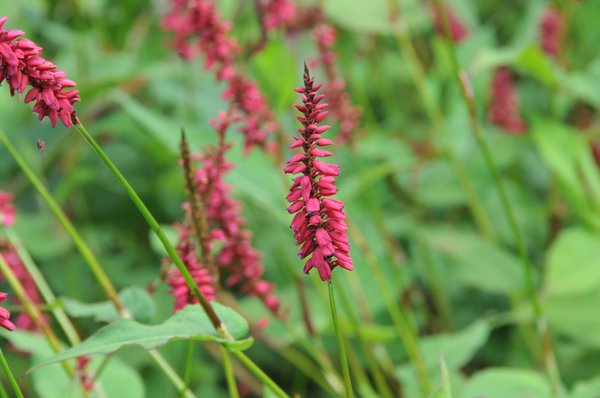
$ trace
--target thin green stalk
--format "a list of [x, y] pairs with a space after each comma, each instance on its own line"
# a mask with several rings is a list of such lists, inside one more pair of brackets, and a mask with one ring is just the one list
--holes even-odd
[[476, 111], [474, 96], [470, 80], [466, 72], [461, 69], [452, 39], [447, 14], [442, 0], [435, 0], [441, 14], [445, 32], [445, 39], [455, 77], [460, 87], [462, 96], [468, 111], [471, 129], [482, 151], [486, 165], [492, 175], [501, 200], [503, 210], [508, 221], [521, 260], [522, 270], [525, 281], [525, 288], [536, 319], [537, 326], [542, 340], [542, 349], [546, 371], [552, 386], [553, 393], [556, 397], [562, 390], [562, 384], [558, 367], [552, 346], [551, 338], [547, 322], [543, 313], [543, 309], [538, 297], [534, 281], [534, 270], [528, 255], [526, 246], [504, 186], [502, 179], [493, 159], [492, 153], [483, 133]]
[[[434, 138], [441, 146], [442, 152], [449, 162], [466, 196], [468, 206], [474, 221], [480, 232], [488, 239], [495, 240], [495, 234], [474, 186], [465, 167], [449, 142], [446, 131], [442, 128], [445, 122], [443, 114], [433, 94], [427, 79], [425, 70], [418, 56], [411, 39], [408, 27], [405, 23], [397, 31], [398, 46], [406, 63], [427, 114], [433, 124]], [[397, 2], [393, 0], [388, 0], [388, 5], [390, 12], [390, 19], [393, 24], [400, 24], [399, 11]]]
[[[42, 198], [46, 203], [70, 237], [92, 271], [94, 275], [115, 307], [118, 313], [121, 317], [126, 319], [131, 317], [127, 309], [122, 303], [113, 286], [110, 280], [86, 243], [58, 205], [52, 196], [40, 181], [31, 168], [24, 160], [18, 151], [13, 147], [4, 131], [0, 128], [0, 140]], [[169, 364], [161, 357], [159, 353], [150, 353], [161, 369], [175, 385], [182, 385], [183, 383], [179, 377]], [[188, 398], [196, 397], [191, 392]]]
[[159, 353], [154, 350], [148, 351], [148, 352], [151, 357], [155, 362], [163, 371], [172, 383], [177, 391], [185, 391], [185, 398], [197, 398], [195, 394], [192, 393], [183, 381], [179, 376], [174, 370], [165, 360]]
[[354, 397], [348, 361], [344, 342], [341, 329], [339, 324], [335, 302], [333, 287], [333, 284], [330, 280], [328, 284], [329, 300], [332, 320], [336, 336], [337, 342], [344, 379], [345, 387], [345, 394], [347, 398], [351, 398]]
[[188, 340], [186, 347], [186, 355], [184, 373], [183, 378], [184, 388], [180, 392], [180, 397], [183, 397], [185, 392], [188, 388], [190, 384], [191, 373], [193, 365], [194, 340]]
[[7, 377], [10, 384], [15, 394], [18, 398], [23, 398], [23, 395], [17, 382], [5, 358], [1, 349], [0, 350], [0, 365], [2, 368]]
[[230, 398], [239, 398], [238, 388], [237, 387], [235, 377], [232, 366], [228, 350], [221, 345], [219, 345], [221, 352], [223, 360], [223, 365]]
[[70, 344], [75, 345], [81, 342], [79, 335], [62, 307], [56, 305], [57, 299], [44, 277], [29, 254], [25, 249], [21, 241], [15, 232], [9, 228], [5, 228], [6, 235], [10, 244], [16, 251], [24, 266], [31, 277], [45, 302], [51, 306], [50, 310], [59, 324]]
[[133, 188], [112, 161], [85, 128], [78, 118], [75, 126], [122, 185], [134, 204], [161, 242], [174, 264], [179, 270], [191, 292], [203, 308], [209, 319], [221, 337], [231, 340], [232, 338], [226, 327], [220, 319], [205, 296], [200, 289], [189, 271], [180, 258], [160, 226], [152, 214]]
[[103, 269], [73, 225], [68, 219], [52, 196], [37, 177], [32, 169], [12, 145], [4, 131], [0, 128], [0, 140], [42, 198], [44, 200], [70, 237], [86, 261], [94, 275], [104, 290], [105, 293], [121, 314], [126, 314], [127, 310], [122, 304], [114, 287]]
[[9, 396], [4, 386], [0, 382], [0, 398], [9, 398]]
[[283, 391], [271, 378], [241, 351], [236, 350], [232, 350], [231, 353], [252, 373], [266, 386], [277, 396], [281, 398], [291, 398], [288, 394]]
[[418, 333], [412, 329], [402, 310], [402, 307], [397, 304], [387, 282], [386, 278], [377, 264], [377, 259], [368, 247], [364, 238], [358, 229], [349, 223], [349, 232], [351, 236], [365, 255], [365, 262], [369, 267], [385, 303], [388, 312], [396, 329], [398, 332], [406, 349], [409, 358], [414, 368], [422, 390], [424, 395], [428, 395], [431, 391], [432, 386], [425, 362], [419, 347], [418, 340]]
[[[52, 330], [44, 320], [42, 313], [39, 310], [32, 302], [20, 281], [5, 260], [3, 256], [0, 256], [0, 271], [5, 277], [15, 294], [34, 323], [37, 329], [43, 334], [54, 353], [58, 353], [61, 351], [60, 342]], [[61, 361], [62, 366], [69, 377], [75, 373], [70, 363], [63, 361]]]
[[367, 365], [373, 377], [376, 387], [383, 398], [393, 398], [394, 396], [381, 369], [378, 365], [377, 360], [374, 355], [372, 348], [361, 332], [360, 325], [356, 315], [354, 313], [347, 297], [340, 285], [338, 283], [337, 289], [342, 305], [347, 313], [360, 344], [363, 352], [367, 361]]

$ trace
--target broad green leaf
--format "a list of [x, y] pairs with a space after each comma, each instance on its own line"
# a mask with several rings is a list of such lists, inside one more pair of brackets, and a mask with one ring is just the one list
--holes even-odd
[[546, 398], [552, 396], [551, 389], [544, 376], [537, 372], [525, 369], [507, 368], [490, 368], [477, 373], [467, 382], [461, 395], [462, 398], [478, 398], [482, 397], [491, 398]]
[[119, 320], [100, 329], [89, 338], [80, 344], [64, 351], [40, 364], [42, 366], [66, 359], [73, 358], [84, 355], [103, 354], [107, 355], [129, 346], [138, 346], [146, 350], [151, 350], [165, 345], [174, 340], [193, 339], [207, 341], [216, 341], [225, 343], [231, 348], [240, 350], [247, 349], [252, 343], [252, 338], [246, 338], [248, 330], [248, 324], [241, 316], [234, 311], [217, 303], [213, 303], [213, 307], [236, 341], [230, 342], [223, 339], [216, 332], [205, 313], [199, 305], [189, 305], [161, 324], [152, 326], [142, 324], [132, 320]]
[[548, 86], [552, 87], [556, 85], [558, 77], [553, 64], [549, 57], [545, 55], [537, 45], [526, 47], [517, 59], [515, 65], [519, 70], [532, 76]]
[[573, 228], [562, 231], [550, 249], [546, 266], [547, 272], [546, 288], [548, 295], [553, 296], [585, 292], [600, 287], [600, 257], [599, 246], [600, 236], [584, 229]]
[[[97, 303], [83, 303], [74, 299], [64, 297], [60, 300], [63, 302], [66, 312], [73, 317], [94, 317], [95, 320], [101, 322], [107, 322], [115, 320], [119, 318], [113, 304], [109, 301], [105, 301]], [[119, 295], [123, 303], [137, 321], [144, 322], [149, 320], [155, 315], [155, 305], [153, 300], [145, 289], [136, 286], [132, 286], [122, 290]]]
[[422, 231], [424, 239], [435, 249], [452, 260], [453, 269], [457, 272], [459, 277], [467, 284], [475, 288], [492, 293], [503, 294], [508, 294], [523, 290], [523, 278], [518, 259], [511, 253], [495, 245], [472, 233], [448, 228], [440, 228], [438, 229], [427, 229]]

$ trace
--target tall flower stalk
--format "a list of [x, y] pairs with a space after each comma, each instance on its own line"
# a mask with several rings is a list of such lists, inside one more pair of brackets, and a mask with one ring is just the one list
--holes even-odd
[[316, 268], [321, 279], [329, 283], [329, 293], [332, 318], [337, 340], [344, 377], [346, 397], [352, 397], [353, 393], [347, 357], [342, 335], [338, 320], [332, 284], [332, 270], [338, 266], [347, 270], [353, 270], [352, 260], [349, 253], [349, 243], [343, 202], [330, 198], [338, 191], [334, 184], [339, 173], [339, 166], [326, 163], [318, 158], [331, 156], [332, 152], [319, 148], [333, 144], [331, 140], [321, 137], [331, 126], [320, 124], [328, 114], [326, 103], [321, 103], [325, 96], [317, 93], [322, 85], [316, 84], [305, 63], [304, 68], [304, 86], [294, 89], [301, 94], [302, 105], [296, 105], [296, 109], [302, 114], [298, 119], [303, 125], [290, 148], [301, 148], [301, 152], [294, 155], [287, 163], [284, 172], [288, 174], [299, 174], [293, 180], [287, 199], [290, 204], [287, 211], [294, 215], [291, 225], [297, 245], [301, 247], [297, 255], [302, 259], [309, 257], [304, 266], [304, 272], [308, 274], [312, 268]]

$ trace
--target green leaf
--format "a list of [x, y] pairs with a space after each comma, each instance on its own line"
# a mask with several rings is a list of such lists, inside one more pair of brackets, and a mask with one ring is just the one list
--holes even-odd
[[433, 394], [433, 398], [453, 398], [450, 382], [450, 377], [447, 365], [446, 364], [442, 355], [439, 356], [440, 378], [440, 389]]
[[253, 343], [251, 338], [240, 340], [246, 337], [248, 330], [248, 325], [245, 319], [231, 309], [214, 302], [213, 307], [236, 341], [230, 342], [223, 339], [216, 332], [205, 313], [199, 305], [188, 305], [161, 324], [152, 326], [141, 324], [132, 320], [120, 320], [102, 328], [82, 343], [66, 350], [38, 365], [42, 366], [66, 359], [78, 357], [83, 355], [102, 354], [108, 355], [128, 346], [138, 346], [146, 350], [151, 350], [165, 345], [174, 340], [191, 339], [226, 343], [229, 348], [241, 350], [247, 349]]
[[546, 289], [548, 294], [552, 296], [585, 292], [600, 287], [600, 256], [598, 256], [598, 246], [599, 236], [586, 230], [578, 228], [573, 228], [562, 231], [550, 249], [546, 266], [547, 272]]
[[[109, 322], [119, 318], [112, 302], [107, 301], [96, 303], [83, 303], [77, 300], [64, 297], [61, 300], [67, 313], [71, 316], [76, 317], [92, 317], [99, 322]], [[133, 286], [124, 289], [118, 294], [125, 306], [136, 320], [143, 322], [150, 320], [155, 315], [155, 305], [152, 298], [144, 288]]]
[[555, 297], [551, 296], [544, 299], [543, 306], [552, 330], [574, 339], [583, 344], [596, 347], [600, 346], [600, 335], [589, 331], [600, 330], [600, 317], [598, 317], [598, 303], [600, 303], [600, 289], [595, 289], [585, 293], [574, 295], [557, 296]]
[[572, 393], [567, 398], [598, 398], [598, 391], [600, 391], [600, 378], [596, 378], [594, 379], [585, 381], [577, 382], [574, 387]]
[[505, 368], [490, 368], [477, 373], [467, 382], [461, 395], [462, 398], [478, 398], [482, 397], [491, 398], [519, 398], [524, 397], [539, 398], [543, 398], [552, 396], [551, 388], [546, 381], [545, 377], [537, 372], [525, 369]]
[[551, 60], [541, 51], [540, 47], [535, 44], [524, 49], [516, 61], [515, 65], [519, 70], [528, 74], [539, 80], [543, 83], [550, 87], [555, 86], [558, 80], [558, 77]]
[[523, 289], [523, 279], [518, 259], [514, 255], [474, 234], [469, 232], [465, 232], [455, 229], [441, 228], [423, 230], [423, 237], [431, 246], [452, 260], [454, 268], [460, 278], [468, 285], [487, 292], [501, 294], [510, 294]]

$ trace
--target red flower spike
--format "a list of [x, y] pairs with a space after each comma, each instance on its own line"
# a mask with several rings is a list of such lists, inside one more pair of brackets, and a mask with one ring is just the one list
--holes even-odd
[[61, 71], [52, 63], [39, 56], [43, 49], [28, 39], [16, 39], [26, 33], [19, 30], [6, 30], [2, 27], [9, 17], [1, 17], [0, 22], [0, 84], [6, 80], [12, 97], [16, 93], [23, 94], [29, 85], [31, 88], [24, 98], [25, 103], [36, 101], [32, 111], [37, 113], [39, 121], [48, 116], [54, 128], [59, 120], [67, 127], [71, 127], [76, 113], [72, 105], [80, 100], [77, 90], [62, 91], [65, 89], [75, 87], [75, 83], [67, 79], [65, 73]]
[[519, 100], [513, 82], [511, 73], [506, 67], [502, 67], [496, 70], [492, 83], [491, 92], [491, 104], [488, 111], [488, 118], [491, 123], [500, 127], [513, 134], [521, 134], [525, 131], [526, 126], [519, 113]]
[[543, 13], [539, 28], [539, 36], [540, 46], [544, 53], [554, 58], [558, 58], [560, 53], [561, 45], [561, 41], [564, 29], [564, 24], [562, 16], [555, 8], [547, 8]]
[[[305, 64], [304, 87], [294, 89], [301, 94], [303, 105], [296, 108], [304, 115], [300, 119], [304, 127], [299, 130], [301, 137], [294, 137], [295, 141], [291, 148], [302, 147], [303, 152], [292, 157], [284, 171], [289, 174], [303, 173], [295, 178], [287, 198], [297, 199], [287, 210], [294, 215], [291, 225], [297, 245], [302, 245], [297, 255], [303, 259], [310, 256], [304, 265], [304, 272], [308, 273], [313, 268], [317, 268], [320, 278], [325, 281], [331, 280], [331, 272], [337, 265], [349, 270], [353, 269], [349, 248], [342, 202], [334, 199], [326, 198], [337, 192], [334, 185], [340, 167], [316, 159], [317, 157], [330, 156], [332, 152], [321, 150], [318, 146], [332, 144], [331, 140], [321, 138], [321, 134], [326, 132], [330, 126], [318, 126], [323, 117], [318, 117], [327, 111], [314, 113], [316, 107], [322, 110], [326, 107], [316, 104], [324, 98], [316, 93], [322, 85], [316, 85]], [[299, 147], [298, 142], [304, 143]]]
[[[17, 327], [9, 320], [10, 316], [10, 312], [4, 308], [0, 306], [0, 326], [9, 331], [14, 331]], [[6, 301], [7, 297], [7, 293], [1, 292], [0, 293], [0, 302], [2, 302]], [[0, 27], [1, 25], [2, 21], [1, 23], [0, 21]]]

